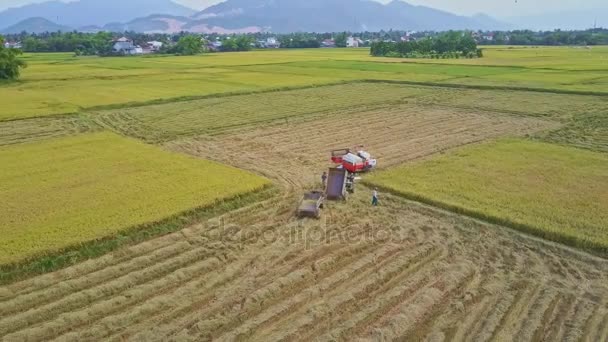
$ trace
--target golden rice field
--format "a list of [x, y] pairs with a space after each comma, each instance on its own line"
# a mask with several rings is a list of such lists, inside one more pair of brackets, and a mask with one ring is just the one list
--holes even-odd
[[189, 210], [212, 205], [217, 201], [262, 188], [269, 183], [261, 177], [213, 162], [200, 160], [160, 150], [133, 140], [108, 133], [95, 133], [0, 148], [0, 213], [0, 241], [2, 245], [0, 252], [0, 264], [13, 263], [92, 240], [106, 237], [126, 228], [162, 220]]
[[326, 49], [258, 51], [227, 54], [212, 54], [189, 57], [164, 56], [121, 58], [80, 58], [65, 54], [43, 54], [26, 56], [30, 64], [19, 83], [0, 85], [0, 96], [3, 100], [0, 120], [80, 112], [98, 106], [129, 106], [130, 104], [231, 92], [247, 92], [288, 87], [298, 87], [364, 79], [424, 82], [434, 84], [529, 88], [555, 90], [605, 93], [608, 85], [608, 72], [605, 68], [607, 47], [596, 47], [590, 50], [565, 47], [559, 48], [500, 48], [487, 48], [486, 58], [471, 60], [410, 60], [370, 57], [367, 49]]
[[604, 154], [544, 143], [521, 140], [503, 140], [498, 142], [466, 148], [438, 157], [378, 173], [369, 178], [368, 182], [396, 192], [410, 198], [521, 229], [547, 239], [594, 251], [604, 255], [608, 255], [608, 157]]

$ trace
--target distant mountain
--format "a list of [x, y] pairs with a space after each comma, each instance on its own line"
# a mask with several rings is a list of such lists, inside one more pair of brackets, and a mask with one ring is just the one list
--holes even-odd
[[371, 0], [305, 0], [301, 1], [287, 0], [228, 0], [222, 3], [210, 7], [194, 15], [194, 17], [204, 21], [210, 25], [228, 28], [235, 28], [255, 26], [263, 27], [275, 32], [313, 31], [318, 32], [351, 30], [352, 31], [392, 29], [419, 30], [474, 29], [502, 29], [508, 26], [487, 16], [470, 17], [460, 16], [428, 7], [411, 5], [403, 1], [395, 0], [385, 5]]
[[480, 14], [472, 17], [462, 16], [424, 6], [416, 6], [397, 0], [384, 4], [370, 0], [227, 0], [197, 13], [169, 0], [82, 0], [74, 2], [66, 3], [55, 1], [21, 7], [0, 12], [0, 29], [3, 24], [13, 25], [24, 18], [40, 17], [54, 22], [58, 25], [73, 27], [86, 32], [93, 32], [101, 30], [116, 31], [131, 30], [141, 32], [170, 33], [185, 31], [200, 33], [237, 33], [267, 31], [280, 33], [304, 31], [311, 32], [364, 31], [374, 31], [394, 29], [419, 31], [424, 30], [475, 29], [499, 30], [510, 28], [508, 25], [486, 15]]
[[163, 14], [179, 16], [190, 16], [196, 11], [178, 4], [170, 0], [81, 0], [67, 3], [57, 1], [52, 1], [12, 8], [0, 12], [0, 28], [10, 26], [29, 18], [36, 17], [44, 18], [58, 24], [73, 27], [79, 27], [95, 25], [102, 26], [111, 22], [128, 22], [134, 19], [154, 14]]
[[110, 23], [103, 26], [102, 30], [116, 32], [131, 31], [151, 33], [178, 32], [182, 31], [182, 26], [189, 22], [191, 19], [187, 17], [180, 16], [162, 15], [157, 14], [141, 18], [137, 18], [126, 23]]
[[506, 18], [515, 28], [522, 29], [540, 30], [569, 29], [587, 29], [595, 27], [593, 26], [608, 28], [608, 8], [602, 9], [555, 12], [548, 12], [537, 15], [514, 17]]
[[15, 34], [23, 32], [35, 33], [52, 32], [61, 31], [65, 32], [74, 30], [72, 28], [65, 26], [59, 25], [48, 20], [44, 18], [36, 17], [34, 18], [29, 18], [22, 21], [6, 28], [0, 31], [0, 33], [9, 34]]

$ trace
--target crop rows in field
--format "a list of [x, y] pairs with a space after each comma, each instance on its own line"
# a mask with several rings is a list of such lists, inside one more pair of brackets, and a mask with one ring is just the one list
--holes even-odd
[[[366, 195], [358, 194], [347, 204], [330, 205], [324, 221], [291, 221], [291, 205], [279, 197], [226, 215], [220, 220], [142, 243], [114, 255], [91, 261], [60, 271], [0, 288], [0, 335], [6, 340], [53, 340], [62, 341], [139, 339], [144, 340], [233, 340], [242, 337], [258, 340], [300, 339], [345, 340], [361, 337], [390, 339], [404, 337], [486, 340], [503, 338], [521, 341], [578, 339], [603, 340], [607, 337], [608, 312], [605, 301], [608, 289], [603, 279], [608, 272], [606, 261], [596, 261], [477, 224], [384, 196], [382, 207], [370, 210]], [[233, 235], [227, 236], [219, 222], [229, 225]], [[323, 230], [332, 239], [320, 238], [317, 229]], [[384, 229], [396, 236], [377, 234], [377, 229]], [[302, 232], [302, 239], [294, 239], [295, 232]]]
[[607, 111], [599, 111], [575, 116], [562, 128], [551, 132], [541, 137], [542, 140], [561, 144], [565, 144], [581, 148], [602, 152], [608, 152], [608, 118]]
[[95, 131], [101, 129], [97, 125], [79, 116], [63, 116], [59, 117], [40, 118], [0, 122], [0, 146], [39, 141], [40, 140], [70, 135]]
[[248, 125], [257, 125], [309, 115], [324, 113], [337, 110], [384, 106], [400, 102], [409, 97], [423, 94], [425, 90], [384, 84], [372, 84], [358, 83], [356, 84], [337, 85], [294, 90], [208, 99], [127, 109], [110, 110], [90, 114], [94, 121], [123, 133], [150, 141], [161, 141], [173, 139], [179, 136], [207, 133], [212, 134]]
[[443, 88], [381, 83], [369, 83], [365, 82], [247, 95], [237, 95], [224, 98], [196, 100], [192, 101], [123, 109], [115, 109], [91, 113], [90, 117], [95, 121], [118, 132], [154, 142], [170, 140], [183, 136], [202, 134], [212, 135], [249, 126], [258, 126], [273, 123], [283, 123], [308, 117], [313, 118], [377, 108], [384, 108], [404, 104], [465, 110], [507, 113], [517, 116], [545, 117], [557, 120], [568, 120], [575, 117], [585, 118], [593, 113], [604, 113], [608, 108], [608, 102], [601, 97], [591, 96], [546, 94], [530, 92]]

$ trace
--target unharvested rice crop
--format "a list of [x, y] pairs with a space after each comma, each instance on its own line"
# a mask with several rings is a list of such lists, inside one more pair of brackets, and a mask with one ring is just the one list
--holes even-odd
[[111, 133], [102, 132], [0, 148], [0, 238], [0, 264], [12, 263], [34, 256], [110, 235], [122, 229], [153, 222], [193, 209], [213, 204], [217, 201], [265, 187], [267, 181], [255, 175], [209, 161], [200, 160], [167, 152]]
[[605, 254], [608, 250], [608, 157], [604, 154], [544, 143], [521, 140], [503, 140], [495, 143], [465, 148], [456, 152], [412, 165], [407, 165], [374, 175], [368, 181], [406, 196], [516, 227], [548, 239], [596, 251]]

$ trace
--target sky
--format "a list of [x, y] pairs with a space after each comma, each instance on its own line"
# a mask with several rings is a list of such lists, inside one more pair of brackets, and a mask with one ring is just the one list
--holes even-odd
[[[471, 15], [482, 12], [498, 18], [514, 16], [522, 16], [541, 13], [545, 11], [555, 12], [572, 10], [573, 9], [584, 9], [607, 8], [608, 4], [607, 0], [496, 0], [407, 0], [410, 4], [422, 5], [448, 11], [453, 13], [465, 15]], [[220, 0], [174, 0], [174, 1], [196, 9], [201, 9], [222, 1]], [[42, 2], [47, 0], [0, 0], [0, 10], [10, 7], [20, 6], [26, 4], [36, 2]], [[382, 2], [387, 2], [391, 0], [375, 0]]]

